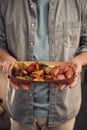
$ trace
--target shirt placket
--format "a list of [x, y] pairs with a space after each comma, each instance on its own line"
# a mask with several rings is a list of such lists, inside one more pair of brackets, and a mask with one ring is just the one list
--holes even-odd
[[[55, 61], [56, 57], [56, 52], [55, 37], [55, 9], [56, 5], [54, 4], [56, 4], [56, 0], [54, 1], [55, 0], [50, 0], [49, 5], [49, 10], [48, 25], [48, 33], [49, 47], [49, 57], [50, 61]], [[54, 85], [50, 85], [50, 99], [49, 112], [49, 116], [48, 125], [50, 126], [55, 124], [55, 110], [56, 98], [55, 93], [57, 92], [55, 88], [54, 89]]]
[[27, 0], [29, 1], [25, 1], [25, 3], [27, 7], [26, 12], [28, 16], [28, 21], [30, 21], [26, 24], [28, 24], [28, 29], [27, 27], [28, 33], [28, 35], [27, 40], [28, 38], [27, 43], [28, 41], [27, 45], [27, 49], [28, 51], [26, 53], [27, 60], [32, 61], [33, 59], [33, 50], [35, 38], [35, 34], [36, 22], [36, 18], [35, 14], [36, 8], [36, 1], [34, 0], [29, 0], [31, 1]]
[[54, 85], [55, 84], [51, 85], [50, 86], [50, 99], [49, 112], [49, 116], [48, 125], [50, 126], [55, 124], [55, 109], [56, 101], [57, 89], [59, 88], [55, 88]]
[[32, 62], [33, 58], [33, 51], [35, 39], [35, 35], [36, 23], [36, 18], [35, 14], [36, 10], [36, 1], [34, 0], [30, 0], [30, 5], [31, 13], [31, 17], [30, 28], [29, 39], [30, 45], [29, 43], [30, 47], [29, 45], [30, 49], [30, 56], [29, 58]]
[[48, 24], [48, 34], [49, 48], [49, 60], [51, 61], [55, 61], [56, 48], [55, 43], [55, 6], [56, 2], [55, 2], [51, 0], [50, 0], [49, 5], [49, 11]]

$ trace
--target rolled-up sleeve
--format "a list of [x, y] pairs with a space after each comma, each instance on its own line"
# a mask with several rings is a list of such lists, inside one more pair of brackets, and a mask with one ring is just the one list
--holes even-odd
[[87, 2], [85, 1], [86, 2], [83, 1], [84, 6], [83, 4], [82, 7], [82, 18], [81, 16], [82, 21], [81, 28], [80, 41], [80, 45], [77, 53], [86, 52], [87, 52]]
[[0, 0], [0, 49], [2, 49], [7, 50], [7, 46], [6, 48], [7, 42], [6, 34], [5, 25], [4, 16], [2, 14], [2, 4]]

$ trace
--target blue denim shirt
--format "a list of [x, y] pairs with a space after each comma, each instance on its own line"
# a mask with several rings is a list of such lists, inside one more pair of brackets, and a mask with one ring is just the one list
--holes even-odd
[[[87, 52], [87, 0], [50, 0], [49, 3], [48, 29], [49, 51], [50, 61], [68, 61], [72, 59], [73, 57], [81, 52]], [[6, 50], [13, 56], [18, 60], [28, 60], [28, 61], [32, 60], [33, 56], [33, 51], [35, 38], [36, 20], [35, 12], [36, 8], [36, 1], [34, 0], [0, 0], [0, 48]], [[62, 91], [60, 91], [52, 85], [49, 85], [50, 89], [50, 96], [48, 122], [48, 126], [60, 125], [62, 123], [74, 117], [78, 114], [81, 102], [81, 82], [79, 77], [78, 84], [73, 89], [69, 89], [69, 87], [67, 87]], [[33, 104], [34, 88], [32, 87], [27, 91], [22, 90], [21, 88], [17, 91], [16, 91], [10, 87], [9, 86], [8, 91], [7, 102], [10, 115], [17, 121], [20, 122], [27, 124], [33, 124]]]

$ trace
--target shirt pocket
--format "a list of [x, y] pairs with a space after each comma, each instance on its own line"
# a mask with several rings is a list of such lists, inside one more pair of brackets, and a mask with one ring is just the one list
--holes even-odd
[[64, 23], [63, 26], [63, 44], [65, 47], [72, 48], [78, 48], [80, 39], [81, 23], [79, 22], [66, 22], [68, 23]]
[[79, 28], [81, 28], [80, 25], [81, 27], [80, 22], [71, 22], [69, 23], [64, 23], [64, 30], [63, 43], [65, 47], [73, 48], [77, 48], [79, 46], [80, 34], [81, 29]]
[[62, 22], [57, 24], [55, 30], [56, 30], [55, 33], [55, 37], [57, 41], [59, 41], [60, 44], [61, 42], [63, 46], [71, 48], [76, 47], [76, 44], [78, 44], [80, 39], [81, 24], [81, 22], [77, 21], [79, 22]]
[[56, 58], [57, 56], [56, 60], [59, 61], [57, 60], [62, 60], [67, 61], [73, 58], [73, 55], [74, 57], [79, 47], [80, 37], [81, 26], [81, 22], [60, 22], [62, 23], [58, 23], [56, 26], [55, 31], [56, 29], [55, 35], [56, 51]]

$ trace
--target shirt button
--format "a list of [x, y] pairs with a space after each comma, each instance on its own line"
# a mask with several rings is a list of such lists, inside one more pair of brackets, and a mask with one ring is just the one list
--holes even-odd
[[31, 92], [30, 94], [30, 98], [32, 96]]
[[34, 7], [31, 3], [31, 8], [33, 8]]
[[32, 47], [34, 44], [34, 42], [29, 43], [31, 44]]
[[34, 27], [34, 24], [32, 22], [31, 26]]

